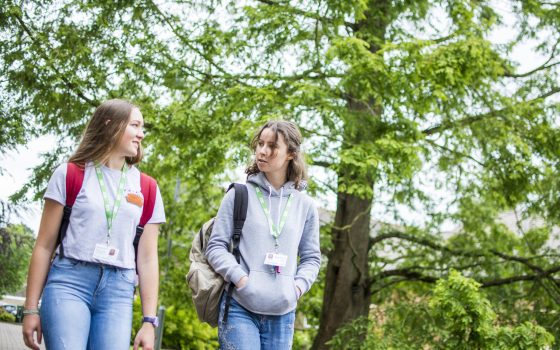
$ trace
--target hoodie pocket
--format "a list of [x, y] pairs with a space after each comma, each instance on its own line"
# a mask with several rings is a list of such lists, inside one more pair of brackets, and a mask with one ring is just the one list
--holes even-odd
[[271, 273], [260, 271], [251, 271], [246, 285], [235, 291], [239, 303], [252, 312], [273, 315], [282, 315], [296, 308], [297, 300], [297, 293], [293, 276]]
[[295, 282], [295, 279], [292, 279], [293, 287], [295, 295], [296, 301], [296, 303], [299, 299], [298, 295], [299, 293], [297, 286]]

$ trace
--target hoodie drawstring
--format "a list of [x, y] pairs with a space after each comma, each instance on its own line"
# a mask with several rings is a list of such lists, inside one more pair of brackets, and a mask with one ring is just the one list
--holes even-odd
[[[271, 202], [272, 188], [269, 184], [268, 189], [268, 206], [269, 216], [271, 216]], [[272, 222], [272, 218], [270, 218], [269, 222], [268, 220], [270, 231], [270, 232], [274, 232], [272, 227], [273, 223]], [[275, 247], [276, 249], [277, 247], [277, 242], [276, 240]]]
[[278, 230], [282, 229], [280, 227], [281, 211], [283, 195], [283, 187], [282, 185], [281, 190], [279, 202], [278, 207], [277, 213], [278, 211], [277, 218], [277, 222], [276, 226], [279, 234], [282, 233]]

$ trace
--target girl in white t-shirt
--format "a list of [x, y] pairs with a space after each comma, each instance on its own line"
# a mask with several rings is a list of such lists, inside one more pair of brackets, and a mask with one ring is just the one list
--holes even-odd
[[[135, 339], [134, 348], [152, 349], [155, 341], [155, 328], [159, 324], [156, 315], [158, 287], [158, 273], [157, 238], [160, 223], [166, 222], [160, 191], [157, 185], [153, 214], [146, 224], [139, 243], [136, 263], [133, 242], [145, 201], [140, 188], [140, 173], [135, 166], [142, 159], [143, 117], [138, 107], [125, 100], [116, 99], [104, 102], [95, 111], [86, 128], [79, 146], [69, 161], [83, 170], [83, 182], [73, 205], [65, 236], [57, 249], [57, 240], [66, 201], [66, 180], [68, 164], [62, 164], [55, 170], [48, 184], [40, 227], [29, 269], [23, 325], [24, 342], [30, 348], [38, 350], [44, 336], [47, 349], [129, 349], [132, 320], [132, 305], [137, 271], [143, 315], [143, 324]], [[51, 265], [51, 259], [56, 249], [56, 255]], [[39, 302], [42, 295], [40, 311]]]

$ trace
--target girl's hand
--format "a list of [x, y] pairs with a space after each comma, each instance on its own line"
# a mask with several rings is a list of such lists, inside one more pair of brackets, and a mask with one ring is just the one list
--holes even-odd
[[243, 276], [239, 281], [236, 286], [236, 289], [239, 289], [243, 288], [246, 284], [248, 280], [248, 276]]
[[155, 341], [155, 327], [150, 323], [145, 322], [140, 329], [137, 334], [135, 338], [133, 350], [137, 350], [141, 348], [144, 350], [153, 350]]
[[[23, 319], [23, 324], [22, 328], [23, 338], [25, 345], [30, 348], [36, 350], [40, 350], [40, 345], [42, 341], [42, 331], [41, 326], [40, 319], [39, 315], [25, 315]], [[37, 344], [35, 341], [34, 336], [35, 332], [37, 335]]]

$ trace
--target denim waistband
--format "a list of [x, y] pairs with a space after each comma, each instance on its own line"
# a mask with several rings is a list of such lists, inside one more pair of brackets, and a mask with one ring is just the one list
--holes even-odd
[[83, 266], [96, 268], [100, 268], [106, 270], [121, 271], [132, 270], [126, 268], [118, 267], [113, 265], [102, 263], [85, 261], [65, 256], [61, 256], [58, 254], [56, 254], [52, 261], [53, 263], [56, 259], [60, 260], [63, 259], [75, 262], [80, 265]]

